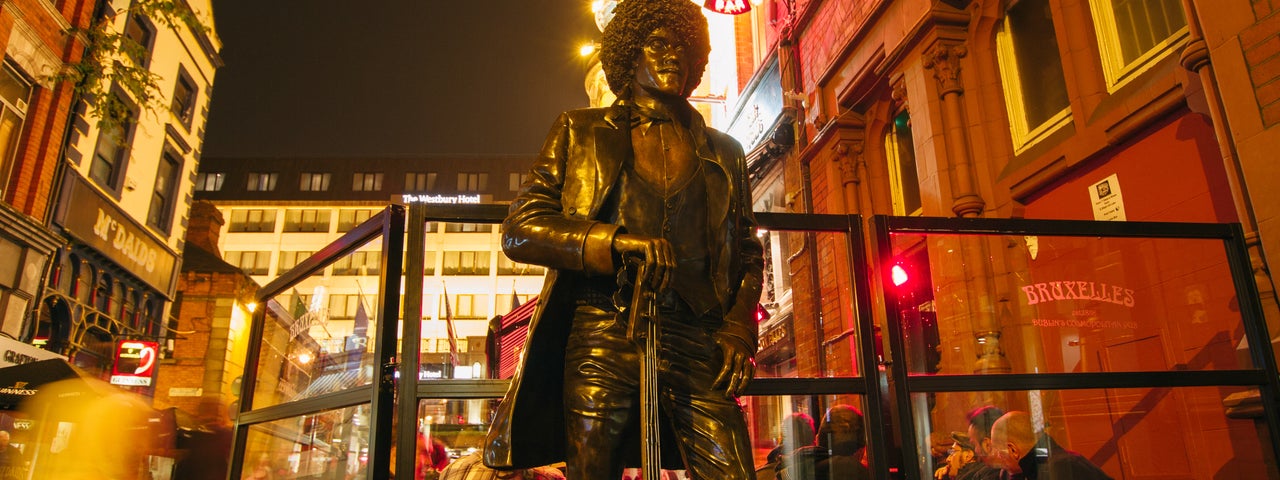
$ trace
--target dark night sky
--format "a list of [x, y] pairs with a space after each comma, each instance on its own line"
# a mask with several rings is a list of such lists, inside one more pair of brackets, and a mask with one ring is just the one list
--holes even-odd
[[587, 65], [576, 55], [579, 44], [599, 38], [586, 0], [373, 0], [362, 2], [326, 0], [213, 0], [216, 28], [222, 41], [224, 65], [217, 73], [204, 146], [204, 157], [292, 157], [413, 156], [433, 154], [535, 154], [556, 114], [567, 109], [587, 106], [583, 83]]

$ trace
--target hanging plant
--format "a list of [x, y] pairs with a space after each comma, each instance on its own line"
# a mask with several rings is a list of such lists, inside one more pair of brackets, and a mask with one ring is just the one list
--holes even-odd
[[[63, 71], [51, 79], [56, 82], [67, 81], [73, 83], [76, 94], [91, 108], [85, 114], [96, 119], [99, 127], [104, 129], [135, 122], [137, 113], [145, 112], [155, 115], [168, 109], [159, 85], [163, 77], [151, 71], [148, 66], [149, 48], [126, 34], [128, 23], [137, 18], [148, 18], [157, 29], [166, 28], [177, 30], [187, 29], [198, 35], [210, 31], [183, 0], [133, 0], [128, 8], [115, 11], [109, 4], [103, 6], [104, 13], [97, 16], [87, 29], [72, 29], [71, 34], [83, 37], [86, 44], [84, 53], [79, 62], [67, 64]], [[116, 28], [119, 18], [125, 18], [126, 29]], [[123, 91], [129, 99], [121, 98], [115, 91]]]

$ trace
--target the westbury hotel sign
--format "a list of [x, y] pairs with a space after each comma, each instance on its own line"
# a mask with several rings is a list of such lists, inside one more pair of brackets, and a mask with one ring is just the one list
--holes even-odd
[[134, 221], [113, 203], [105, 199], [79, 175], [69, 172], [66, 181], [67, 187], [63, 204], [65, 209], [60, 222], [67, 232], [80, 241], [96, 250], [165, 295], [170, 296], [176, 256], [159, 241], [145, 228]]

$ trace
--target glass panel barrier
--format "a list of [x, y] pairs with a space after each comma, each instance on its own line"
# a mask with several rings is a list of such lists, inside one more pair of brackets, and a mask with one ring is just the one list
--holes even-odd
[[[362, 276], [351, 279], [336, 280], [320, 268], [281, 293], [267, 300], [254, 394], [253, 409], [310, 398], [368, 384], [373, 378], [373, 347], [371, 340], [376, 332], [378, 280], [377, 276]], [[353, 258], [373, 257], [373, 266], [377, 268], [377, 251], [365, 248], [336, 258], [334, 265], [351, 264]]]
[[910, 374], [1043, 373], [1253, 369], [1239, 359], [1249, 357], [1230, 267], [1222, 239], [1080, 237], [1075, 236], [893, 234], [892, 281], [885, 294], [896, 297], [908, 368]]
[[369, 452], [369, 430], [370, 410], [367, 404], [283, 419], [251, 426], [246, 437], [243, 459], [242, 476], [247, 479], [267, 479], [278, 480], [327, 478], [364, 478]]
[[[1026, 470], [1032, 465], [1044, 479], [1046, 469], [1074, 468], [1076, 472], [1099, 469], [1112, 478], [1208, 479], [1213, 478], [1275, 478], [1270, 452], [1265, 450], [1268, 433], [1255, 392], [1243, 387], [1192, 387], [1184, 388], [1137, 388], [931, 393], [911, 394], [911, 405], [916, 421], [919, 478], [932, 478], [940, 470], [950, 473], [988, 468]], [[989, 432], [982, 431], [988, 425], [995, 426]], [[1077, 476], [1072, 478], [1100, 478], [1095, 476]]]

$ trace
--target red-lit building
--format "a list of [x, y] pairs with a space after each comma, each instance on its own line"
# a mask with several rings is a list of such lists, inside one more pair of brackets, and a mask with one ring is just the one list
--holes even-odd
[[[1280, 143], [1275, 87], [1279, 25], [1268, 2], [1071, 0], [937, 1], [764, 0], [736, 19], [741, 93], [728, 128], [748, 149], [758, 211], [938, 217], [1241, 223], [1271, 331], [1279, 327], [1272, 277], [1280, 245], [1280, 200], [1272, 188], [1280, 176], [1270, 154]], [[896, 292], [902, 316], [874, 326], [902, 330], [911, 375], [1098, 372], [1230, 368], [1244, 349], [1228, 278], [1192, 280], [1197, 246], [1144, 259], [1108, 255], [1045, 237], [986, 239], [921, 235], [913, 240], [898, 236], [891, 247], [908, 277]], [[920, 452], [966, 428], [964, 413], [984, 404], [1034, 412], [1039, 427], [1091, 458], [1115, 478], [1146, 474], [1183, 474], [1200, 479], [1231, 468], [1262, 475], [1263, 463], [1238, 463], [1258, 448], [1252, 424], [1224, 412], [1239, 401], [1233, 390], [1087, 389], [934, 393], [911, 399]], [[855, 311], [846, 241], [835, 235], [768, 232], [773, 274], [764, 296], [773, 318], [761, 324], [760, 370], [778, 376], [821, 377], [869, 374], [882, 366], [859, 364], [858, 324], [872, 319]], [[1092, 289], [1067, 308], [1042, 302], [1065, 297], [1063, 282]], [[1195, 432], [1171, 436], [1157, 425], [1193, 427]], [[764, 409], [806, 410], [802, 404], [766, 403]], [[1121, 294], [1094, 294], [1109, 280]], [[1203, 452], [1168, 460], [1169, 450]], [[1135, 447], [1147, 441], [1165, 444], [1159, 451]], [[1185, 280], [1152, 283], [1169, 275]]]

